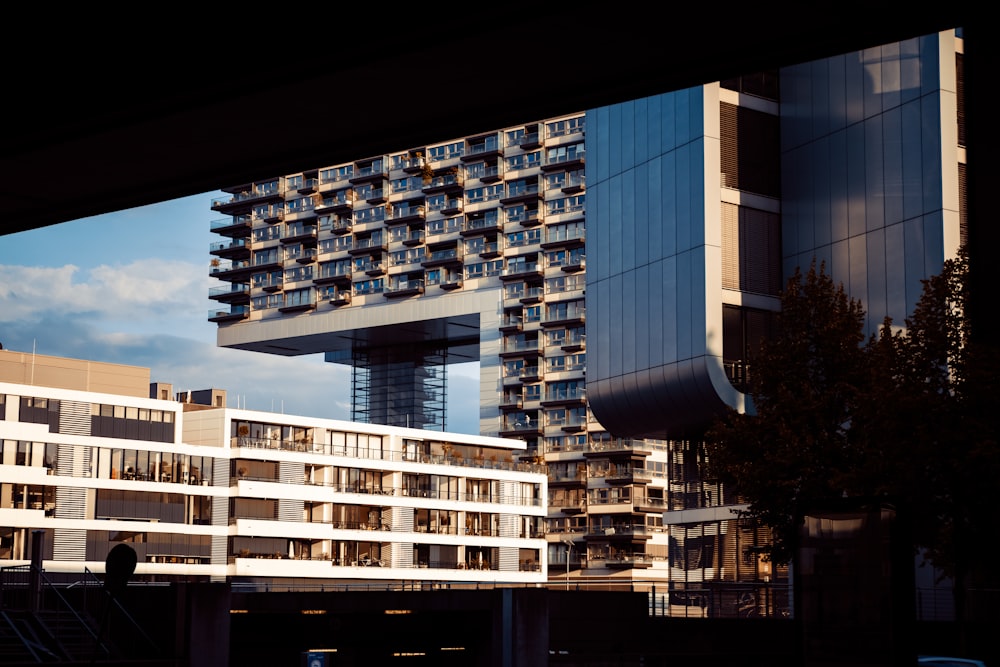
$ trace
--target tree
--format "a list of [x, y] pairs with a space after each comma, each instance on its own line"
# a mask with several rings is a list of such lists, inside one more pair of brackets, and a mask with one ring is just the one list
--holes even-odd
[[[1000, 410], [1000, 365], [995, 347], [980, 333], [977, 337], [967, 316], [968, 253], [962, 248], [956, 259], [945, 262], [941, 273], [923, 282], [924, 289], [912, 315], [900, 329], [887, 319], [876, 334], [866, 339], [863, 333], [864, 310], [814, 264], [804, 276], [796, 270], [783, 293], [776, 334], [764, 343], [753, 363], [748, 385], [754, 408], [743, 415], [731, 410], [707, 431], [708, 476], [730, 484], [747, 506], [744, 518], [770, 527], [774, 538], [767, 555], [778, 563], [791, 561], [804, 511], [833, 505], [846, 498], [886, 502], [903, 509], [914, 552], [920, 549], [937, 569], [955, 579], [956, 594], [963, 594], [968, 576], [979, 586], [990, 566], [985, 548], [1000, 526], [991, 502], [1000, 467], [997, 433]], [[965, 605], [957, 598], [956, 609], [960, 614]]]
[[802, 511], [812, 505], [841, 497], [846, 486], [845, 473], [850, 467], [850, 421], [858, 401], [864, 363], [864, 310], [827, 276], [822, 265], [818, 269], [814, 263], [804, 277], [798, 269], [786, 285], [774, 335], [765, 341], [759, 353], [752, 358], [748, 383], [755, 410], [742, 415], [732, 410], [708, 431], [706, 441], [708, 464], [707, 476], [732, 485], [739, 497], [749, 504], [742, 518], [770, 527], [773, 539], [766, 556], [777, 563], [791, 560]]

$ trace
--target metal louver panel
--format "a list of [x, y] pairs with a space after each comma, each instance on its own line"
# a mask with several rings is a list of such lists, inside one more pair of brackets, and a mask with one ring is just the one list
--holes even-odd
[[59, 432], [63, 434], [82, 435], [88, 436], [91, 435], [91, 407], [90, 403], [64, 400], [60, 402], [59, 419]]
[[53, 530], [53, 558], [57, 561], [84, 561], [86, 556], [86, 539], [87, 531], [83, 529], [67, 529], [61, 528]]
[[[280, 499], [278, 503], [278, 521], [302, 522], [304, 518], [304, 500]], [[282, 483], [305, 484], [304, 464], [292, 462], [280, 462], [279, 467], [279, 479]]]
[[518, 571], [520, 566], [519, 559], [519, 549], [516, 547], [510, 547], [506, 546], [498, 548], [498, 570], [503, 571]]
[[740, 290], [740, 258], [739, 207], [734, 204], [723, 202], [722, 210], [722, 288]]

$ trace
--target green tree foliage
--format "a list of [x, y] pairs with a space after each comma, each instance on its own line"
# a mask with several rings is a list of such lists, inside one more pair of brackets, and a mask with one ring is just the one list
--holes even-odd
[[797, 271], [783, 293], [777, 330], [752, 361], [749, 389], [754, 408], [744, 415], [732, 411], [717, 421], [707, 433], [708, 467], [705, 475], [730, 485], [748, 508], [743, 518], [771, 527], [774, 540], [769, 556], [777, 562], [788, 562], [793, 556], [803, 513], [840, 504], [845, 498], [889, 503], [904, 511], [914, 548], [924, 550], [937, 568], [961, 581], [967, 573], [984, 571], [987, 555], [982, 547], [999, 528], [992, 506], [992, 492], [1000, 475], [998, 365], [995, 347], [973, 338], [970, 322], [966, 317], [968, 260], [964, 249], [956, 259], [946, 262], [941, 273], [925, 281], [920, 301], [902, 329], [886, 319], [877, 334], [865, 339], [863, 307], [814, 264], [805, 275]]

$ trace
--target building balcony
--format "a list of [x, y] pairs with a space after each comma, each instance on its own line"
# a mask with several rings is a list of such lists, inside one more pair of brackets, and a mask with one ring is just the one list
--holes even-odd
[[659, 498], [640, 498], [634, 500], [633, 511], [637, 512], [657, 514], [661, 514], [665, 512], [669, 509], [665, 499]]
[[317, 285], [322, 285], [334, 283], [350, 283], [352, 279], [352, 274], [349, 270], [339, 269], [338, 272], [328, 271], [321, 271], [319, 275], [313, 279], [313, 283]]
[[428, 195], [443, 193], [451, 193], [460, 194], [464, 189], [464, 176], [456, 173], [450, 174], [436, 175], [425, 181], [422, 188], [423, 192]]
[[228, 309], [220, 308], [208, 310], [208, 321], [219, 323], [224, 322], [236, 321], [246, 319], [249, 315], [250, 309], [248, 305], [234, 305]]
[[537, 132], [529, 132], [522, 135], [513, 142], [513, 145], [527, 151], [536, 149], [542, 146], [542, 138], [540, 133], [536, 131]]
[[543, 287], [529, 287], [524, 290], [519, 298], [519, 300], [522, 304], [529, 305], [540, 303], [544, 299], [545, 293]]
[[356, 239], [352, 247], [348, 249], [348, 253], [353, 256], [382, 252], [387, 252], [387, 242], [381, 236], [377, 238], [364, 238]]
[[498, 242], [488, 242], [483, 244], [482, 249], [479, 253], [480, 258], [485, 259], [494, 259], [500, 256], [502, 252], [502, 245]]
[[641, 554], [625, 555], [602, 559], [591, 559], [590, 563], [592, 567], [604, 567], [608, 569], [620, 570], [631, 569], [647, 569], [651, 567], [652, 563], [651, 557]]
[[424, 280], [410, 280], [408, 281], [401, 281], [395, 284], [388, 285], [382, 295], [388, 298], [398, 298], [416, 295], [424, 293]]
[[461, 213], [464, 209], [464, 200], [457, 198], [448, 198], [438, 210], [441, 214], [450, 216]]
[[414, 155], [400, 160], [396, 166], [406, 173], [411, 174], [421, 173], [427, 163], [425, 158], [421, 155]]
[[460, 233], [463, 237], [494, 232], [499, 233], [503, 227], [498, 215], [487, 218], [479, 218], [467, 217]]
[[[573, 472], [561, 474], [548, 473], [548, 486], [572, 487], [583, 486], [586, 484], [586, 477], [585, 473], [581, 473]], [[574, 504], [560, 510], [566, 513], [577, 513], [577, 510], [583, 511], [583, 504]], [[572, 512], [565, 512], [568, 508]]]
[[401, 243], [405, 246], [410, 247], [418, 246], [424, 243], [426, 236], [424, 230], [418, 229], [411, 230], [401, 239]]
[[278, 187], [262, 187], [256, 188], [252, 187], [237, 193], [234, 193], [227, 197], [216, 198], [211, 201], [211, 209], [221, 212], [226, 212], [246, 207], [251, 204], [270, 201], [276, 201], [281, 199], [284, 191]]
[[242, 236], [244, 237], [248, 235], [252, 224], [252, 217], [248, 215], [220, 219], [210, 222], [210, 232], [220, 235], [232, 237]]
[[571, 234], [565, 233], [547, 233], [544, 240], [540, 245], [543, 249], [566, 248], [568, 249], [582, 247], [585, 245], [585, 234], [582, 230]]
[[533, 202], [541, 201], [543, 197], [543, 193], [539, 187], [537, 185], [527, 188], [511, 189], [504, 198], [500, 200], [501, 205], [505, 207], [520, 203]]
[[641, 468], [634, 468], [623, 466], [604, 471], [592, 471], [590, 475], [592, 479], [598, 479], [603, 480], [606, 484], [616, 486], [638, 484], [648, 484], [652, 482], [652, 475], [647, 471]]
[[286, 244], [298, 242], [309, 241], [315, 242], [317, 235], [317, 227], [314, 220], [313, 224], [289, 223], [285, 224], [285, 232], [281, 239], [281, 243]]
[[303, 248], [301, 251], [293, 253], [289, 253], [285, 256], [286, 261], [294, 261], [300, 264], [307, 264], [315, 262], [319, 253], [316, 248]]
[[580, 309], [562, 310], [547, 314], [541, 324], [544, 327], [580, 325], [585, 323], [585, 309], [581, 308]]
[[421, 264], [424, 268], [430, 268], [449, 265], [461, 265], [463, 260], [463, 254], [456, 248], [448, 248], [446, 249], [441, 249], [428, 252]]
[[541, 400], [542, 407], [548, 407], [582, 405], [586, 404], [586, 391], [581, 389], [575, 392], [550, 392], [545, 394]]
[[464, 154], [459, 158], [464, 162], [473, 162], [479, 160], [498, 157], [502, 152], [501, 142], [499, 136], [492, 135], [490, 136], [477, 138], [467, 140]]
[[352, 232], [353, 220], [350, 218], [339, 218], [331, 222], [330, 228], [331, 232], [336, 235], [342, 235]]
[[[232, 281], [236, 281], [248, 275], [257, 268], [246, 260], [234, 260], [230, 261], [212, 260], [210, 267], [210, 276], [223, 280]], [[274, 268], [281, 266], [276, 262], [274, 262]]]
[[479, 177], [480, 181], [485, 184], [490, 184], [498, 182], [503, 178], [504, 172], [499, 163], [495, 165], [488, 165]]
[[619, 438], [591, 443], [584, 453], [585, 456], [596, 457], [606, 457], [614, 455], [624, 455], [634, 460], [644, 459], [653, 453], [651, 448], [644, 440]]
[[414, 222], [424, 221], [426, 213], [424, 206], [393, 206], [389, 214], [386, 219], [386, 224], [402, 224]]
[[541, 168], [543, 172], [549, 172], [563, 170], [575, 170], [584, 168], [585, 162], [585, 152], [581, 150], [552, 159], [546, 159]]
[[335, 306], [341, 306], [350, 304], [351, 300], [351, 292], [346, 290], [344, 291], [338, 291], [334, 292], [328, 296], [329, 303]]
[[354, 169], [354, 174], [347, 180], [353, 185], [358, 185], [383, 180], [388, 178], [388, 171], [385, 166], [385, 161], [379, 159], [376, 163], [369, 166], [358, 167]]
[[248, 258], [250, 250], [249, 239], [240, 237], [242, 238], [233, 238], [221, 241], [211, 243], [209, 249], [210, 254], [222, 258]]
[[315, 298], [311, 300], [303, 301], [284, 305], [278, 308], [280, 312], [285, 313], [298, 312], [316, 309], [316, 303]]
[[539, 209], [532, 209], [523, 211], [517, 212], [506, 211], [506, 221], [511, 224], [519, 224], [523, 227], [529, 228], [541, 225], [545, 219], [543, 212]]
[[449, 280], [445, 280], [437, 284], [439, 288], [446, 291], [450, 291], [460, 289], [462, 286], [462, 281], [459, 279], [453, 279]]
[[371, 277], [375, 277], [383, 275], [386, 273], [386, 269], [385, 264], [380, 261], [370, 261], [355, 265], [355, 271], [362, 272]]
[[521, 279], [521, 280], [533, 278], [541, 279], [543, 272], [541, 265], [535, 262], [531, 263], [520, 262], [510, 265], [502, 271], [500, 278], [503, 281]]
[[523, 317], [519, 316], [508, 316], [502, 317], [499, 326], [499, 330], [504, 333], [508, 333], [520, 331], [522, 329], [523, 321]]
[[510, 358], [515, 357], [536, 358], [542, 354], [542, 348], [535, 342], [530, 344], [521, 343], [517, 344], [505, 345], [503, 350], [499, 354], [500, 358]]
[[370, 205], [377, 205], [384, 204], [387, 200], [388, 189], [385, 187], [381, 187], [373, 189], [365, 195], [365, 201]]
[[518, 376], [521, 382], [533, 382], [542, 379], [543, 375], [543, 371], [541, 366], [526, 366], [521, 369]]
[[523, 398], [519, 395], [501, 395], [499, 406], [502, 411], [519, 410], [523, 409]]
[[650, 539], [652, 536], [648, 528], [644, 525], [637, 524], [633, 525], [623, 524], [617, 524], [610, 527], [599, 526], [589, 527], [583, 537], [588, 541], [644, 542]]
[[530, 422], [524, 421], [505, 421], [501, 424], [500, 433], [500, 437], [529, 436], [541, 436], [541, 427], [537, 420], [532, 419]]
[[224, 303], [248, 303], [250, 292], [250, 286], [246, 283], [234, 283], [224, 286], [211, 288], [209, 291], [209, 298]]

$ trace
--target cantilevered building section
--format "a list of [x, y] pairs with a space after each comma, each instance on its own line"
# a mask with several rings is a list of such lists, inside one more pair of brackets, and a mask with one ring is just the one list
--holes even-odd
[[219, 345], [284, 355], [317, 354], [353, 368], [353, 416], [374, 423], [442, 428], [448, 389], [438, 369], [452, 362], [479, 361], [480, 432], [524, 440], [526, 455], [546, 461], [549, 476], [548, 547], [553, 576], [570, 560], [574, 574], [671, 583], [672, 589], [701, 590], [730, 583], [782, 579], [752, 555], [764, 536], [732, 520], [735, 498], [699, 477], [701, 434], [713, 416], [728, 408], [752, 409], [743, 391], [752, 372], [748, 354], [769, 331], [785, 278], [816, 256], [865, 306], [876, 325], [886, 313], [900, 322], [916, 302], [921, 282], [957, 251], [960, 242], [964, 164], [958, 91], [962, 41], [952, 32], [565, 116], [231, 187], [213, 209], [228, 216], [214, 226], [226, 239], [213, 248], [212, 273], [226, 284], [215, 292]]
[[669, 545], [660, 521], [666, 506], [665, 443], [616, 440], [590, 414], [586, 398], [585, 126], [582, 113], [507, 128], [230, 188], [230, 195], [212, 206], [228, 216], [213, 226], [227, 239], [213, 247], [212, 274], [227, 283], [212, 294], [223, 305], [209, 317], [219, 323], [219, 345], [285, 355], [316, 354], [352, 368], [352, 417], [359, 421], [442, 429], [447, 387], [443, 367], [453, 362], [479, 362], [480, 432], [524, 441], [524, 457], [548, 463], [550, 484], [548, 523], [549, 559], [562, 576], [580, 574], [666, 580]]

